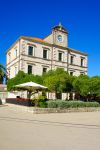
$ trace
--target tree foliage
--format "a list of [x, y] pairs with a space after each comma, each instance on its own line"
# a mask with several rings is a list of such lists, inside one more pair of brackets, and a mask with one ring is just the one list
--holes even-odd
[[44, 80], [43, 81], [44, 85], [48, 87], [48, 89], [52, 92], [56, 91], [57, 92], [69, 92], [73, 89], [72, 82], [74, 77], [70, 76], [66, 71], [63, 71], [65, 70], [61, 68], [57, 68], [56, 70], [49, 71], [46, 75], [45, 74], [43, 78]]
[[7, 87], [9, 91], [12, 90], [15, 85], [23, 83], [32, 81], [37, 83], [40, 84], [47, 86], [49, 91], [51, 92], [60, 93], [64, 92], [65, 93], [69, 93], [73, 92], [77, 93], [81, 96], [85, 97], [89, 95], [91, 96], [100, 97], [100, 76], [90, 77], [86, 75], [81, 75], [77, 77], [69, 75], [68, 72], [64, 71], [64, 69], [59, 68], [55, 70], [51, 70], [41, 76], [37, 75], [27, 74], [22, 71], [18, 71], [20, 72], [13, 78], [8, 80]]
[[100, 76], [94, 76], [96, 77], [92, 77], [90, 80], [90, 85], [89, 83], [90, 89], [90, 94], [93, 95], [100, 97]]
[[80, 75], [78, 78], [77, 76], [73, 82], [73, 86], [75, 91], [79, 93], [81, 94], [79, 95], [86, 96], [89, 94], [90, 89], [89, 84], [90, 86], [90, 78], [88, 76], [84, 75]]
[[7, 77], [6, 73], [6, 69], [1, 63], [0, 65], [0, 83], [2, 84], [5, 77]]
[[27, 74], [22, 71], [19, 71], [17, 75], [13, 78], [8, 80], [7, 85], [7, 87], [8, 91], [12, 90], [14, 86], [19, 84], [32, 81], [37, 83], [42, 84], [43, 83], [42, 78], [42, 77], [37, 75]]

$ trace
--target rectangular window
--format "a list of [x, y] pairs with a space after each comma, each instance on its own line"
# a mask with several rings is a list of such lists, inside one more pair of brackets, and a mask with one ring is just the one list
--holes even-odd
[[10, 79], [10, 67], [8, 70], [8, 76]]
[[32, 65], [28, 65], [28, 74], [32, 74]]
[[80, 72], [80, 75], [85, 75], [85, 73], [84, 72]]
[[8, 61], [10, 64], [11, 60], [11, 53], [9, 53], [8, 56]]
[[16, 55], [15, 53], [17, 59], [17, 48], [15, 51]]
[[73, 64], [74, 58], [74, 56], [71, 56], [70, 59], [70, 63]]
[[33, 56], [33, 46], [28, 46], [28, 55]]
[[85, 59], [81, 58], [81, 66], [84, 66], [84, 60]]
[[47, 68], [45, 67], [43, 67], [43, 74], [47, 72]]
[[15, 77], [17, 73], [17, 67], [15, 67]]
[[71, 70], [70, 75], [73, 76], [73, 72]]
[[60, 51], [58, 54], [58, 61], [62, 61], [62, 53]]
[[45, 48], [43, 51], [43, 58], [46, 59], [48, 58], [47, 51]]

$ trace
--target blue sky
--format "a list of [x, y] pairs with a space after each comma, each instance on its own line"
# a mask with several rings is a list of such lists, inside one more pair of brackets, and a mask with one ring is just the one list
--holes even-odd
[[7, 48], [21, 35], [37, 37], [43, 38], [48, 35], [51, 31], [52, 27], [56, 25], [60, 22], [62, 23], [65, 28], [69, 31], [69, 47], [79, 50], [80, 50], [89, 54], [88, 68], [88, 72], [89, 76], [91, 76], [100, 75], [100, 36], [100, 4], [99, 0], [36, 0], [11, 0], [7, 1], [1, 1], [0, 4], [0, 63], [4, 64], [5, 66], [6, 62], [6, 57], [5, 53]]

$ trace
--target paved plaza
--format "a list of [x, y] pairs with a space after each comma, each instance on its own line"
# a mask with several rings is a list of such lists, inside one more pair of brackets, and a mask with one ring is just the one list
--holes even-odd
[[57, 114], [59, 113], [53, 114], [34, 114], [27, 112], [23, 111], [20, 109], [12, 108], [8, 106], [0, 106], [0, 150], [100, 150], [100, 112], [93, 112], [73, 113], [63, 113]]

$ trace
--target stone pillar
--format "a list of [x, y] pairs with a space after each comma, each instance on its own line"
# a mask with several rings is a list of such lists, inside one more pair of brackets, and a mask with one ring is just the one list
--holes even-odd
[[48, 93], [48, 98], [52, 100], [55, 100], [56, 98], [56, 97], [55, 93]]
[[73, 100], [75, 100], [75, 93], [73, 93]]
[[66, 100], [67, 98], [67, 93], [62, 93], [62, 100]]
[[4, 98], [1, 99], [3, 105], [4, 104], [6, 103], [6, 99]]
[[69, 101], [70, 97], [70, 93], [67, 93], [67, 98]]

